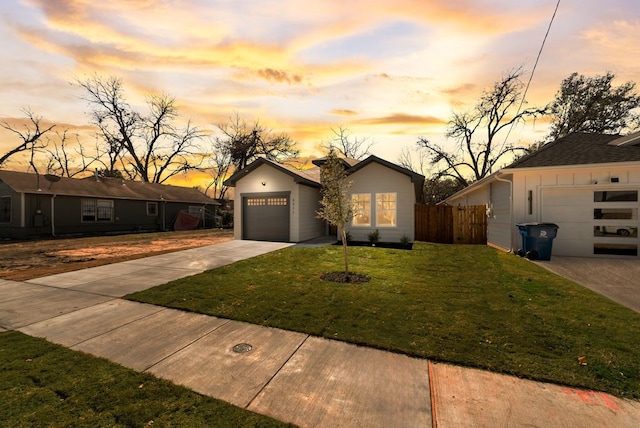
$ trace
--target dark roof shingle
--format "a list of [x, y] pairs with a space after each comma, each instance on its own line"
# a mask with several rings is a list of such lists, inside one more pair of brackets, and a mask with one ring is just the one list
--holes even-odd
[[543, 146], [538, 150], [512, 163], [506, 168], [524, 168], [575, 165], [610, 163], [640, 161], [640, 146], [621, 146], [609, 145], [609, 143], [620, 138], [620, 135], [581, 133], [573, 133]]

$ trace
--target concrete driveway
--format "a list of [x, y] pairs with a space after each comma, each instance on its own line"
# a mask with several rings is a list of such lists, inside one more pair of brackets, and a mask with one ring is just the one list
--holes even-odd
[[635, 311], [640, 313], [640, 260], [572, 257], [560, 256], [553, 256], [550, 261], [536, 261], [537, 264], [555, 273], [601, 294]]

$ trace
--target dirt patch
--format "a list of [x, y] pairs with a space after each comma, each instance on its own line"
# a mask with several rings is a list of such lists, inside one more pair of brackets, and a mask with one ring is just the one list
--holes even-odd
[[327, 272], [320, 276], [321, 279], [327, 281], [341, 283], [350, 283], [354, 284], [365, 283], [369, 282], [371, 278], [367, 275], [356, 273], [349, 273], [348, 275], [343, 272]]
[[169, 232], [84, 238], [39, 240], [4, 243], [0, 244], [0, 278], [11, 280], [21, 281], [48, 275], [76, 270], [166, 253], [220, 243], [234, 239], [231, 230], [204, 230], [203, 231]]

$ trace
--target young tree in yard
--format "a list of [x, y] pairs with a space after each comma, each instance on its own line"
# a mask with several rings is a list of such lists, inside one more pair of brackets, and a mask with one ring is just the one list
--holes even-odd
[[90, 107], [90, 116], [94, 125], [98, 127], [106, 145], [111, 164], [110, 169], [115, 169], [115, 163], [119, 161], [124, 172], [131, 178], [138, 178], [146, 182], [162, 183], [174, 175], [193, 169], [197, 167], [197, 151], [196, 142], [201, 136], [200, 130], [192, 126], [190, 122], [180, 130], [175, 123], [178, 116], [175, 98], [165, 94], [159, 95], [151, 95], [147, 100], [148, 113], [144, 114], [138, 113], [125, 99], [123, 85], [121, 79], [113, 77], [105, 78], [95, 76], [76, 83], [86, 90], [85, 99]]
[[547, 106], [551, 119], [551, 129], [549, 135], [550, 140], [554, 140], [574, 132], [581, 132], [614, 134], [632, 131], [639, 126], [639, 116], [632, 111], [640, 106], [640, 96], [634, 91], [636, 84], [630, 80], [616, 87], [611, 86], [616, 74], [608, 72], [604, 75], [599, 75], [589, 78], [574, 72], [568, 77], [562, 81], [560, 89], [556, 94], [554, 101]]
[[523, 70], [519, 69], [511, 72], [495, 83], [491, 89], [483, 93], [477, 105], [470, 111], [462, 113], [455, 113], [449, 124], [446, 136], [455, 140], [458, 148], [453, 151], [421, 137], [416, 144], [428, 152], [431, 165], [438, 168], [437, 176], [453, 178], [465, 187], [471, 182], [479, 180], [490, 174], [496, 164], [508, 154], [524, 151], [525, 147], [517, 147], [506, 141], [506, 133], [513, 124], [523, 121], [528, 117], [534, 117], [544, 112], [538, 109], [528, 109], [516, 111], [521, 101], [524, 84], [520, 79]]
[[321, 168], [322, 197], [320, 202], [321, 206], [317, 213], [319, 218], [326, 220], [330, 224], [336, 226], [340, 230], [344, 261], [345, 272], [344, 272], [347, 282], [349, 278], [349, 273], [346, 226], [351, 219], [353, 214], [352, 202], [349, 194], [349, 190], [351, 183], [347, 181], [347, 176], [343, 162], [337, 155], [334, 150], [330, 150], [325, 163]]
[[17, 126], [4, 122], [0, 123], [1, 127], [17, 135], [20, 141], [15, 147], [4, 154], [0, 156], [0, 166], [12, 156], [18, 153], [30, 151], [32, 160], [35, 149], [44, 149], [44, 144], [40, 142], [41, 138], [55, 127], [56, 125], [42, 126], [43, 117], [35, 115], [30, 109], [23, 110], [29, 122], [21, 129]]

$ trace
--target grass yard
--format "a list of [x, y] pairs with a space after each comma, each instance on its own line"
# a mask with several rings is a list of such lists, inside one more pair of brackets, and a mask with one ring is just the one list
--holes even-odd
[[476, 367], [538, 380], [604, 391], [623, 397], [640, 399], [640, 348], [637, 343], [640, 326], [640, 315], [521, 258], [484, 246], [463, 246], [416, 243], [412, 251], [359, 247], [349, 248], [352, 270], [372, 276], [371, 282], [363, 284], [341, 284], [322, 281], [319, 277], [322, 273], [342, 269], [341, 247], [289, 248], [179, 280], [129, 296], [134, 300], [295, 331], [462, 365]]
[[96, 358], [16, 332], [0, 332], [0, 397], [2, 426], [19, 427], [45, 426], [49, 427], [110, 426], [132, 427], [157, 426], [205, 427], [284, 427], [289, 425], [198, 394], [163, 380], [125, 368], [102, 359]]

